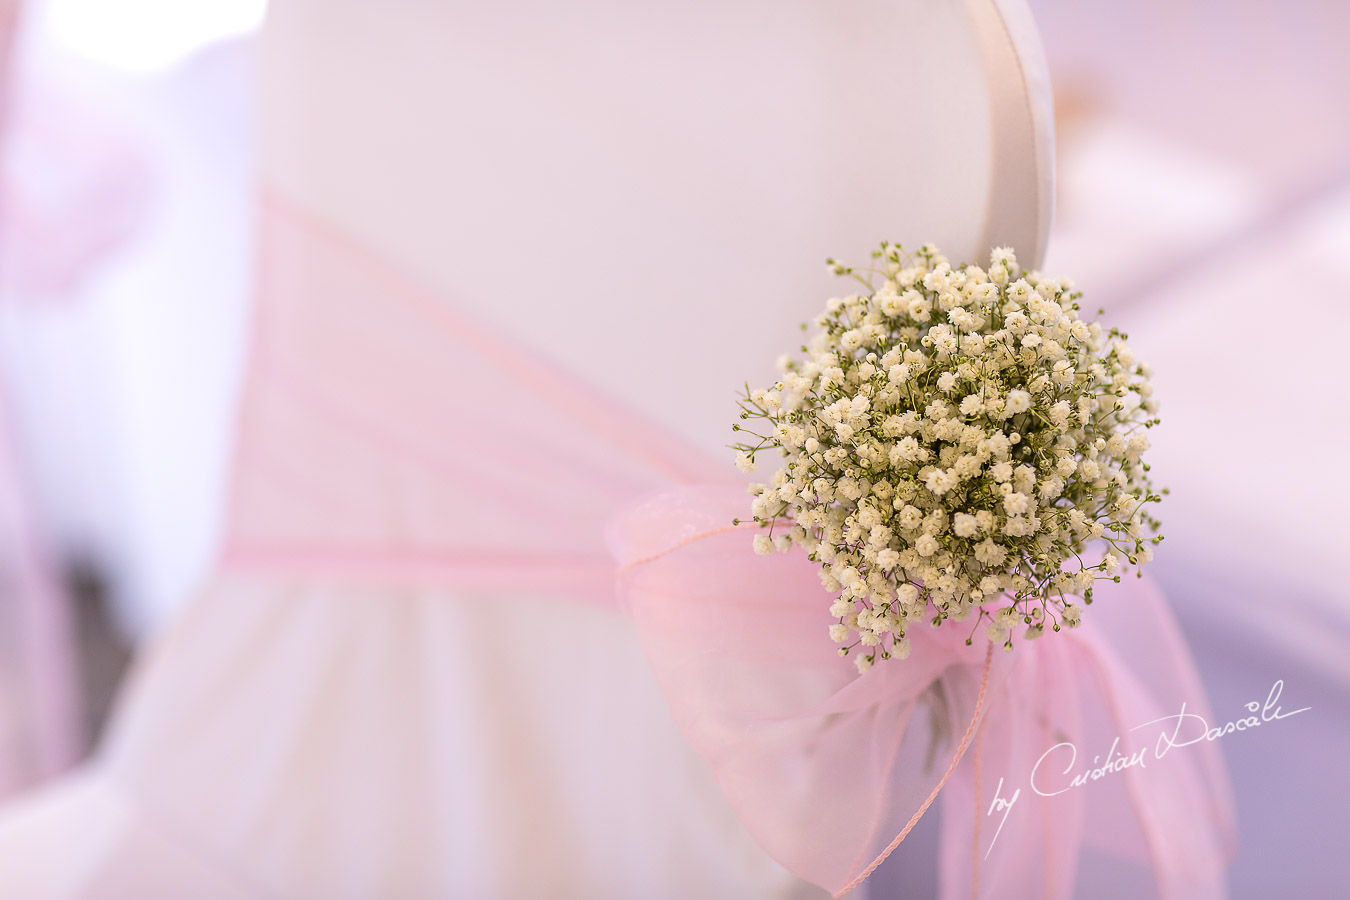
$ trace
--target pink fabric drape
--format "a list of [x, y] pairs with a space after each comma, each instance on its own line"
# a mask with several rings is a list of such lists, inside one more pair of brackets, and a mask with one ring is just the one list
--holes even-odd
[[[748, 501], [725, 470], [535, 354], [487, 331], [328, 227], [273, 196], [266, 201], [262, 295], [251, 384], [245, 401], [228, 564], [235, 571], [287, 573], [307, 579], [546, 591], [603, 605], [612, 603], [615, 570], [599, 540], [606, 531], [622, 584], [622, 608], [631, 616], [675, 717], [761, 845], [790, 870], [837, 893], [855, 886], [956, 766], [943, 792], [943, 897], [984, 896], [1071, 897], [1079, 846], [1088, 840], [1151, 867], [1160, 897], [1220, 898], [1232, 815], [1222, 761], [1210, 746], [1193, 747], [1059, 798], [1027, 798], [1017, 812], [1028, 820], [998, 837], [974, 808], [991, 802], [1000, 778], [1024, 781], [1048, 749], [1069, 740], [1085, 755], [1104, 753], [1119, 735], [1118, 756], [1135, 754], [1158, 735], [1130, 729], [1177, 712], [1182, 702], [1208, 716], [1203, 692], [1166, 604], [1146, 582], [1107, 587], [1082, 629], [996, 653], [986, 672], [984, 637], [968, 648], [955, 627], [915, 634], [913, 657], [858, 677], [826, 637], [823, 594], [810, 564], [796, 557], [756, 558], [745, 530], [729, 526]], [[984, 847], [975, 855], [976, 827], [984, 829]]]
[[75, 670], [67, 596], [50, 571], [36, 541], [31, 513], [25, 500], [26, 489], [13, 448], [13, 439], [3, 393], [0, 389], [0, 797], [6, 797], [72, 765], [81, 749]]
[[[1157, 735], [1129, 729], [1181, 709], [1205, 710], [1204, 697], [1163, 600], [1144, 582], [1102, 590], [1082, 629], [994, 653], [950, 627], [913, 634], [914, 654], [858, 677], [826, 637], [826, 603], [812, 566], [796, 556], [755, 557], [746, 531], [729, 525], [748, 500], [720, 461], [706, 458], [543, 357], [484, 328], [398, 267], [280, 196], [265, 197], [253, 364], [242, 405], [235, 487], [224, 569], [140, 662], [104, 748], [84, 774], [0, 816], [0, 894], [65, 897], [290, 896], [708, 896], [800, 897], [802, 888], [765, 857], [837, 894], [853, 888], [942, 787], [942, 897], [1070, 897], [1081, 848], [1093, 841], [1138, 862], [1146, 879], [1130, 896], [1220, 898], [1231, 813], [1220, 759], [1203, 743], [1045, 801], [1026, 785], [1041, 754], [1069, 740], [1086, 756], [1134, 752]], [[1024, 795], [997, 836], [986, 807], [1015, 784]], [[674, 733], [670, 715], [709, 768], [700, 771]], [[659, 708], [652, 673], [671, 713]]]
[[250, 382], [241, 412], [231, 515], [225, 554], [227, 564], [473, 585], [556, 589], [598, 600], [611, 594], [612, 566], [600, 537], [607, 515], [627, 498], [671, 480], [682, 482], [718, 477], [721, 467], [538, 355], [490, 332], [335, 230], [272, 194], [263, 198], [260, 291], [265, 300], [256, 311]]
[[[245, 896], [573, 897], [814, 896], [752, 844], [671, 722], [628, 626], [614, 611], [614, 567], [603, 542], [604, 522], [626, 498], [672, 481], [700, 478], [722, 471], [543, 359], [486, 332], [393, 265], [280, 197], [262, 199], [258, 298], [250, 375], [243, 398], [229, 535], [220, 573], [143, 655], [89, 776], [0, 816], [0, 887], [58, 896], [198, 896], [200, 887]], [[59, 832], [63, 854], [82, 860], [73, 893], [58, 867], [4, 862], [51, 856]], [[176, 836], [171, 863], [161, 863], [165, 835]]]
[[[392, 263], [281, 196], [263, 197], [260, 279], [252, 364], [242, 412], [223, 570], [141, 662], [106, 746], [89, 770], [0, 820], [0, 894], [83, 897], [276, 896], [707, 896], [700, 888], [776, 897], [798, 888], [742, 852], [713, 802], [684, 800], [704, 783], [659, 739], [646, 696], [624, 694], [620, 611], [631, 619], [674, 717], [755, 839], [786, 868], [839, 894], [853, 888], [942, 788], [944, 897], [1068, 897], [1080, 846], [1091, 836], [1144, 861], [1162, 897], [1208, 897], [1222, 894], [1222, 847], [1229, 813], [1220, 763], [1207, 747], [1044, 804], [1025, 799], [990, 851], [992, 820], [980, 813], [1003, 777], [1021, 780], [1062, 734], [1087, 749], [1184, 701], [1203, 709], [1203, 697], [1163, 603], [1145, 586], [1103, 592], [1101, 605], [1129, 611], [1119, 628], [1098, 615], [1081, 632], [994, 654], [952, 629], [915, 635], [913, 656], [858, 678], [825, 637], [824, 599], [811, 567], [798, 557], [755, 558], [745, 532], [727, 526], [747, 502], [721, 460], [711, 460], [539, 354], [487, 329]], [[447, 678], [449, 654], [487, 674], [480, 685]], [[1021, 228], [1020, 203], [1006, 217]]]
[[[670, 490], [649, 498], [612, 524], [611, 539], [624, 568], [623, 596], [678, 720], [757, 839], [788, 868], [840, 895], [855, 886], [941, 784], [943, 803], [941, 877], [944, 900], [974, 896], [1071, 898], [1080, 846], [1085, 842], [1151, 868], [1160, 897], [1217, 898], [1226, 895], [1224, 872], [1232, 846], [1232, 804], [1221, 757], [1208, 741], [1152, 755], [1167, 723], [1136, 729], [1187, 709], [1212, 722], [1205, 695], [1166, 603], [1147, 581], [1103, 586], [1082, 628], [992, 653], [982, 631], [969, 648], [959, 627], [913, 631], [910, 659], [880, 664], [860, 678], [849, 661], [835, 656], [824, 626], [823, 592], [805, 555], [755, 557], [748, 529], [728, 525], [746, 509], [744, 490], [698, 487]], [[1070, 777], [1109, 753], [1116, 738], [1115, 758], [1143, 755], [1144, 765], [1066, 791], [1066, 753], [1079, 754]], [[1017, 819], [992, 839], [1001, 817], [986, 812], [994, 798], [1021, 789]], [[1048, 795], [1032, 795], [1033, 774]], [[954, 756], [960, 763], [950, 780], [945, 775]], [[965, 736], [975, 726], [975, 753]], [[1189, 726], [1176, 743], [1196, 737]], [[988, 694], [977, 709], [982, 683]]]
[[[0, 797], [5, 797], [72, 765], [81, 749], [74, 653], [71, 641], [68, 601], [40, 546], [16, 444], [7, 388], [0, 373]], [[9, 155], [13, 136], [11, 100], [12, 60], [19, 18], [16, 4], [0, 1], [0, 160]], [[26, 235], [14, 213], [14, 184], [0, 178], [0, 265], [5, 273], [24, 268], [23, 252]]]

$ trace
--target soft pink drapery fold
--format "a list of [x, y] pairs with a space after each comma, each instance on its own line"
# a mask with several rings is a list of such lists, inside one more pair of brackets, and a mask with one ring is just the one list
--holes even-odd
[[[250, 385], [244, 403], [226, 564], [233, 570], [284, 573], [322, 581], [540, 590], [602, 605], [614, 604], [614, 569], [600, 536], [619, 565], [622, 608], [631, 616], [675, 717], [761, 845], [787, 869], [834, 892], [850, 887], [879, 859], [941, 782], [975, 716], [985, 657], [984, 635], [970, 648], [960, 627], [915, 631], [911, 658], [879, 666], [862, 679], [825, 636], [828, 604], [812, 565], [798, 556], [755, 557], [746, 531], [730, 525], [749, 505], [743, 486], [727, 482], [726, 469], [525, 347], [484, 328], [387, 261], [275, 194], [264, 197], [260, 296]], [[975, 752], [966, 752], [943, 792], [943, 897], [982, 896], [1071, 897], [1080, 846], [1088, 840], [1150, 867], [1160, 897], [1220, 898], [1232, 813], [1221, 759], [1212, 746], [1186, 747], [1145, 770], [1132, 769], [1053, 799], [1033, 797], [1026, 783], [1040, 755], [1068, 735], [1084, 755], [1104, 754], [1118, 734], [1126, 756], [1146, 740], [1131, 727], [1177, 712], [1182, 701], [1207, 715], [1204, 693], [1165, 603], [1147, 583], [1104, 586], [1084, 628], [994, 654]], [[1016, 816], [989, 849], [997, 816], [974, 816], [976, 786], [983, 807], [991, 802], [1000, 777], [1024, 790]], [[983, 846], [973, 853], [977, 818]]]
[[[41, 548], [15, 437], [7, 386], [0, 375], [0, 797], [5, 797], [72, 765], [81, 749], [74, 652], [71, 642], [68, 601]], [[29, 245], [34, 236], [15, 213], [16, 184], [0, 164], [0, 284], [12, 289], [11, 271], [27, 269], [25, 254], [37, 248]], [[12, 101], [12, 58], [19, 25], [18, 4], [0, 1], [0, 163], [7, 161], [12, 153], [15, 134]], [[59, 266], [61, 277], [71, 277], [73, 268]], [[1, 301], [11, 303], [15, 297], [7, 290]]]
[[[746, 510], [746, 492], [735, 487], [682, 487], [651, 496], [611, 523], [610, 543], [623, 568], [622, 595], [677, 719], [757, 839], [783, 866], [841, 895], [887, 850], [938, 784], [955, 756], [960, 765], [943, 790], [942, 897], [1072, 897], [1080, 846], [1086, 841], [1150, 867], [1160, 897], [1222, 898], [1233, 816], [1222, 760], [1212, 744], [1189, 745], [1054, 797], [1033, 796], [1030, 777], [1048, 794], [1066, 786], [1064, 742], [1079, 748], [1075, 775], [1120, 738], [1115, 757], [1151, 750], [1166, 726], [1132, 729], [1187, 709], [1211, 719], [1205, 696], [1166, 604], [1147, 581], [1105, 586], [1082, 628], [995, 653], [982, 714], [975, 709], [988, 642], [981, 631], [971, 647], [960, 625], [911, 629], [911, 658], [884, 663], [859, 678], [849, 660], [838, 658], [825, 632], [827, 602], [813, 565], [801, 554], [755, 556], [747, 529], [729, 524]], [[996, 841], [992, 838], [1001, 816], [987, 814], [996, 792], [1006, 800], [1019, 787], [1022, 795]], [[960, 740], [978, 718], [975, 753]]]
[[[1219, 746], [1204, 739], [1196, 719], [1174, 720], [1183, 711], [1218, 726], [1173, 615], [1150, 580], [1129, 578], [1118, 584], [1101, 584], [1081, 628], [1017, 646], [1009, 677], [991, 699], [978, 746], [983, 752], [978, 770], [970, 758], [944, 797], [942, 879], [946, 897], [971, 897], [972, 857], [967, 848], [977, 808], [972, 792], [979, 790], [980, 854], [984, 854], [1002, 815], [987, 813], [995, 793], [1007, 800], [1018, 787], [1022, 796], [978, 873], [980, 897], [1001, 897], [1008, 882], [1021, 885], [1021, 897], [1071, 898], [1081, 845], [1136, 863], [1133, 882], [1116, 882], [1125, 895], [1200, 900], [1227, 897], [1225, 870], [1235, 850], [1235, 818], [1231, 790]], [[1072, 788], [1073, 777], [1140, 753], [1144, 762]], [[1164, 734], [1177, 741], [1174, 748], [1161, 739]], [[1033, 787], [1055, 796], [1036, 796]]]
[[87, 104], [31, 73], [8, 100], [6, 144], [0, 182], [0, 232], [6, 247], [0, 282], [12, 297], [26, 302], [60, 302], [75, 297], [89, 274], [143, 231], [154, 193], [151, 164], [141, 147]]
[[[80, 860], [83, 881], [45, 896], [186, 896], [206, 885], [224, 896], [364, 895], [395, 886], [410, 896], [434, 896], [479, 884], [464, 875], [476, 832], [506, 816], [507, 831], [526, 834], [537, 816], [554, 825], [541, 834], [570, 851], [538, 862], [574, 879], [562, 896], [629, 896], [682, 853], [640, 841], [618, 853], [590, 836], [624, 798], [590, 800], [569, 780], [593, 758], [609, 759], [600, 784], [620, 785], [650, 801], [629, 829], [650, 827], [689, 842], [701, 865], [735, 875], [753, 868], [720, 834], [691, 836], [685, 820], [652, 824], [647, 817], [703, 815], [693, 831], [709, 833], [712, 804], [685, 801], [652, 782], [670, 776], [680, 794], [702, 782], [606, 718], [646, 714], [614, 684], [577, 678], [622, 651], [606, 610], [568, 607], [554, 597], [629, 614], [677, 722], [708, 764], [744, 824], [785, 868], [837, 892], [862, 876], [929, 798], [972, 734], [938, 800], [944, 804], [943, 897], [969, 897], [978, 819], [982, 854], [994, 819], [974, 815], [976, 785], [986, 806], [1000, 776], [1022, 782], [1050, 733], [1079, 735], [1085, 753], [1101, 753], [1113, 702], [1131, 725], [1182, 696], [1194, 707], [1203, 699], [1161, 600], [1148, 589], [1102, 591], [1102, 612], [1115, 605], [1130, 613], [1109, 636], [1104, 626], [995, 653], [986, 678], [984, 641], [967, 648], [958, 629], [915, 632], [913, 655], [859, 678], [828, 642], [827, 602], [812, 567], [794, 556], [755, 557], [747, 531], [730, 525], [749, 502], [742, 486], [722, 480], [726, 470], [540, 355], [475, 323], [394, 263], [278, 197], [265, 198], [253, 369], [242, 410], [226, 569], [160, 640], [134, 678], [98, 766], [0, 825], [0, 844], [16, 861], [59, 847]], [[1193, 746], [1129, 780], [1089, 786], [1044, 809], [1024, 797], [987, 860], [979, 860], [980, 897], [1069, 897], [1078, 849], [1098, 818], [1125, 822], [1103, 834], [1147, 859], [1165, 897], [1218, 896], [1227, 810], [1219, 761]], [[519, 742], [517, 729], [549, 716], [592, 728], [624, 745], [612, 748], [584, 738], [568, 745], [585, 759]], [[445, 682], [449, 655], [506, 657], [483, 684]], [[60, 880], [61, 871], [0, 860], [0, 889]], [[550, 677], [561, 691], [605, 683], [598, 698], [567, 694], [561, 712], [532, 693]], [[785, 896], [781, 877], [747, 876], [745, 896]], [[484, 695], [494, 702], [537, 701], [500, 715], [476, 707]], [[499, 801], [511, 789], [494, 777], [531, 785], [518, 806]], [[513, 764], [464, 752], [480, 742]], [[515, 870], [494, 858], [482, 865], [492, 878]], [[536, 896], [484, 888], [479, 896]], [[477, 714], [467, 740], [462, 715]]]
[[232, 566], [326, 572], [348, 578], [370, 577], [507, 588], [545, 587], [609, 604], [613, 565], [600, 538], [606, 517], [628, 497], [667, 483], [717, 478], [720, 466], [538, 354], [494, 333], [455, 309], [394, 265], [273, 193], [262, 197], [260, 281], [249, 384], [242, 410], [225, 561]]
[[67, 598], [39, 550], [24, 482], [16, 459], [4, 393], [0, 384], [0, 798], [55, 774], [73, 764], [81, 749], [75, 665]]
[[8, 301], [68, 300], [96, 266], [140, 231], [151, 197], [151, 170], [143, 149], [100, 113], [40, 72], [17, 62], [24, 24], [20, 0], [0, 0], [0, 171], [0, 282]]
[[[137, 828], [178, 830], [242, 891], [267, 896], [442, 896], [677, 897], [729, 891], [739, 896], [798, 897], [803, 886], [754, 846], [672, 724], [626, 622], [613, 614], [615, 566], [602, 541], [605, 521], [630, 497], [667, 483], [714, 477], [724, 469], [527, 348], [485, 329], [402, 267], [281, 195], [261, 197], [259, 279], [249, 374], [242, 405], [223, 569], [143, 661], [102, 755], [108, 777], [144, 801]], [[650, 819], [654, 841], [625, 842]]]

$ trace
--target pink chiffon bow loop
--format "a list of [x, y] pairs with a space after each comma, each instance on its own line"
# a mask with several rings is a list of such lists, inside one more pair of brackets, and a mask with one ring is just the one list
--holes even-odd
[[1190, 742], [1204, 732], [1195, 718], [1177, 722], [1182, 710], [1215, 724], [1203, 689], [1166, 602], [1148, 580], [1101, 585], [1082, 628], [1016, 647], [1016, 664], [991, 698], [974, 748], [943, 795], [941, 877], [943, 898], [1023, 896], [1059, 900], [1073, 897], [1081, 847], [1118, 858], [1111, 868], [1118, 896], [1175, 900], [1214, 900], [1227, 896], [1225, 869], [1231, 855], [1235, 829], [1230, 788], [1218, 745], [1206, 740]]
[[989, 698], [989, 707], [980, 724], [973, 749], [943, 792], [939, 849], [939, 886], [942, 900], [1010, 897], [1067, 900], [1073, 896], [1083, 831], [1085, 795], [1079, 790], [1048, 798], [1036, 795], [1029, 782], [1041, 754], [1068, 736], [1082, 734], [1080, 684], [1066, 675], [1067, 638], [1056, 635], [1061, 640], [1045, 639], [1016, 646], [1010, 674]]
[[915, 628], [908, 660], [881, 663], [860, 677], [851, 658], [840, 658], [827, 634], [829, 597], [820, 584], [816, 565], [797, 552], [760, 557], [752, 552], [753, 527], [731, 524], [749, 506], [743, 487], [680, 487], [652, 496], [616, 519], [609, 529], [610, 547], [621, 566], [620, 591], [658, 680], [681, 729], [708, 764], [735, 809], [760, 844], [787, 869], [840, 895], [855, 887], [916, 822], [971, 741], [984, 686], [996, 686], [1006, 674], [1009, 662], [997, 653], [992, 668], [985, 638], [968, 647], [964, 628]]
[[[611, 521], [607, 539], [620, 568], [620, 599], [636, 626], [653, 670], [680, 727], [707, 764], [752, 835], [784, 867], [840, 896], [855, 887], [897, 846], [940, 791], [942, 795], [941, 898], [1072, 898], [1081, 849], [1090, 846], [1138, 865], [1120, 869], [1135, 879], [1128, 895], [1203, 900], [1225, 896], [1224, 870], [1233, 831], [1232, 802], [1219, 748], [1206, 740], [1170, 748], [1164, 740], [1182, 709], [1212, 721], [1201, 683], [1166, 603], [1147, 580], [1101, 585], [1085, 626], [1034, 641], [1019, 640], [1013, 654], [994, 649], [980, 628], [971, 647], [960, 623], [910, 629], [911, 656], [879, 663], [862, 676], [827, 637], [829, 597], [819, 583], [817, 565], [798, 552], [758, 557], [752, 549], [753, 523], [732, 524], [749, 506], [742, 487], [684, 486], [653, 494]], [[1119, 767], [1119, 758], [1143, 758], [1143, 765]], [[1176, 743], [1195, 737], [1193, 720]]]

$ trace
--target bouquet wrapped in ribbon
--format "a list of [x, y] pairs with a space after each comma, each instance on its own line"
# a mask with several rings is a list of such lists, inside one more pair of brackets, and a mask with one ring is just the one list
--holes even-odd
[[774, 453], [781, 464], [767, 483], [736, 486], [678, 486], [650, 496], [610, 523], [610, 544], [621, 570], [621, 594], [677, 720], [757, 839], [785, 867], [841, 896], [862, 885], [937, 801], [943, 804], [938, 872], [942, 898], [1073, 897], [1081, 848], [1089, 844], [1128, 862], [1114, 884], [1131, 897], [1222, 898], [1233, 827], [1230, 792], [1221, 757], [1205, 736], [1208, 706], [1189, 653], [1164, 599], [1147, 579], [1120, 577], [1151, 558], [1158, 524], [1147, 510], [1160, 499], [1142, 457], [1157, 419], [1148, 368], [1134, 358], [1124, 335], [1079, 317], [1080, 297], [1067, 282], [1021, 272], [1012, 250], [994, 250], [988, 269], [952, 265], [929, 246], [911, 257], [883, 243], [872, 278], [831, 261], [832, 270], [866, 284], [867, 292], [830, 300], [798, 358], [783, 357], [779, 382], [742, 399], [738, 464], [746, 472]]

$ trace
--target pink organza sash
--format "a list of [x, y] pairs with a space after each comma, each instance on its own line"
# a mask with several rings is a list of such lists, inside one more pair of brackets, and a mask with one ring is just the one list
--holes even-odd
[[[1162, 897], [1222, 897], [1231, 812], [1221, 758], [1208, 742], [1152, 756], [1160, 734], [1174, 731], [1167, 723], [1132, 729], [1187, 709], [1210, 719], [1205, 697], [1165, 603], [1148, 582], [1129, 582], [1103, 589], [1081, 629], [1019, 644], [1012, 654], [993, 649], [981, 631], [967, 647], [965, 630], [949, 626], [911, 632], [911, 658], [878, 665], [860, 678], [850, 661], [838, 658], [825, 632], [827, 603], [812, 564], [801, 555], [754, 556], [749, 531], [728, 524], [744, 512], [746, 492], [734, 488], [680, 487], [649, 497], [610, 524], [610, 544], [621, 564], [621, 593], [677, 720], [760, 843], [783, 865], [840, 895], [850, 890], [899, 843], [940, 785], [944, 791], [942, 897], [1071, 897], [1079, 845], [1084, 841], [1150, 865]], [[1063, 792], [1070, 743], [1078, 750], [1071, 776], [1107, 754], [1119, 736], [1113, 760], [1144, 754], [1145, 763]], [[1019, 788], [1022, 794], [994, 841], [1000, 816], [985, 813], [996, 797], [1009, 798]], [[1037, 783], [1051, 798], [1033, 794], [1032, 775]]]
[[81, 751], [82, 737], [79, 723], [79, 696], [67, 598], [42, 553], [13, 443], [6, 392], [0, 383], [0, 799], [73, 766]]
[[[1061, 786], [1096, 756], [1130, 757], [1156, 745], [1162, 724], [1136, 729], [1186, 708], [1208, 717], [1205, 696], [1166, 604], [1146, 581], [1103, 588], [1082, 629], [1024, 643], [1009, 655], [953, 626], [912, 633], [912, 657], [879, 665], [862, 677], [827, 638], [828, 602], [810, 561], [796, 555], [755, 556], [748, 531], [730, 524], [749, 505], [743, 484], [729, 483], [723, 467], [530, 350], [485, 328], [372, 252], [276, 196], [264, 198], [260, 296], [250, 380], [245, 393], [226, 567], [328, 578], [526, 590], [618, 607], [631, 617], [675, 718], [761, 846], [789, 870], [842, 896], [861, 882], [937, 799], [942, 802], [942, 897], [1071, 897], [1080, 847], [1088, 843], [1140, 863], [1163, 898], [1220, 898], [1232, 816], [1222, 761], [1211, 744], [1191, 745], [1049, 798], [1032, 794], [1031, 776]], [[1021, 791], [1004, 824], [989, 808]], [[1067, 744], [1076, 747], [1077, 765], [1065, 776]]]
[[[31, 503], [30, 487], [20, 449], [10, 388], [0, 366], [0, 800], [73, 766], [83, 749], [79, 688], [67, 595], [53, 571]], [[5, 306], [66, 284], [85, 271], [99, 240], [119, 230], [98, 216], [77, 216], [64, 209], [39, 221], [39, 205], [28, 202], [30, 186], [15, 169], [15, 155], [32, 124], [15, 121], [15, 58], [20, 22], [20, 4], [0, 0], [0, 303]], [[66, 187], [65, 179], [50, 179], [41, 187]], [[45, 125], [67, 124], [49, 116]]]
[[267, 193], [261, 203], [259, 279], [248, 382], [242, 403], [225, 556], [227, 566], [288, 571], [316, 576], [550, 590], [612, 604], [613, 566], [601, 538], [606, 517], [627, 498], [667, 483], [717, 478], [722, 467], [527, 348], [493, 333], [360, 244], [279, 196]]

